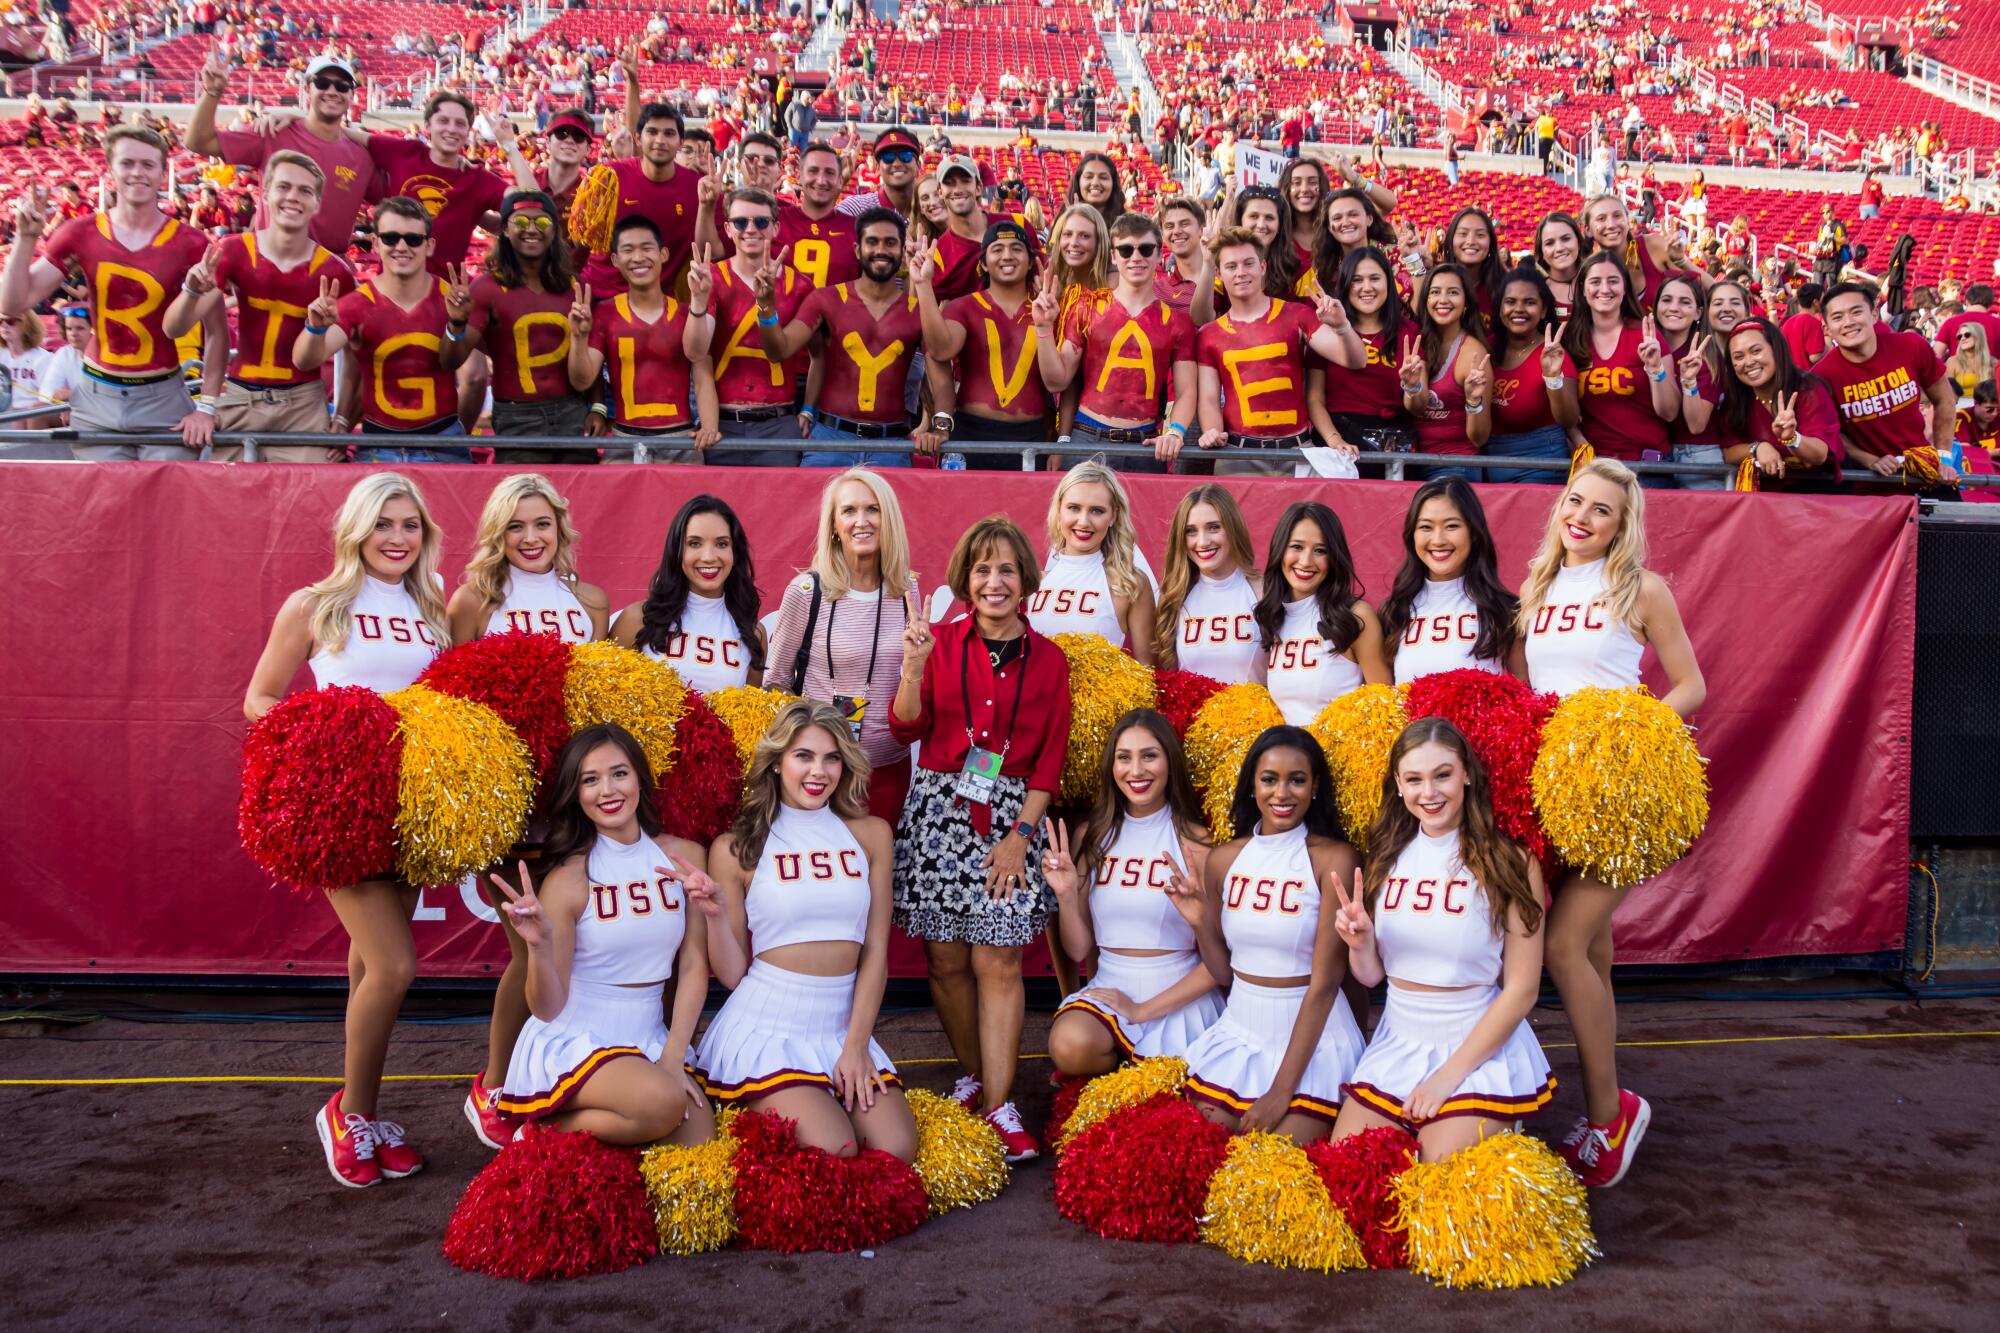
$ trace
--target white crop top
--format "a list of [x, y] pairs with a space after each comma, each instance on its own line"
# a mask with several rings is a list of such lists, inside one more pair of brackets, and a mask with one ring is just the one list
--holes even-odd
[[318, 687], [361, 686], [385, 694], [410, 686], [437, 655], [441, 648], [420, 607], [401, 582], [387, 584], [365, 574], [362, 587], [353, 604], [348, 637], [338, 653], [322, 646], [308, 660]]
[[594, 636], [591, 617], [574, 592], [573, 587], [553, 570], [537, 573], [509, 568], [508, 591], [503, 602], [491, 612], [484, 633], [491, 634], [516, 631], [532, 633], [553, 633], [567, 643], [587, 643]]
[[1625, 688], [1640, 684], [1640, 662], [1645, 648], [1602, 601], [1604, 560], [1585, 565], [1559, 568], [1526, 638], [1525, 648], [1530, 682], [1535, 689], [1566, 696], [1585, 686]]
[[643, 649], [646, 656], [672, 667], [689, 687], [704, 694], [747, 684], [750, 657], [737, 626], [723, 599], [706, 597], [690, 592], [677, 630], [667, 633], [665, 652]]
[[1377, 896], [1373, 914], [1380, 954], [1387, 976], [1428, 986], [1467, 987], [1497, 985], [1501, 975], [1505, 939], [1494, 932], [1489, 902], [1482, 886], [1461, 863], [1458, 830], [1432, 839], [1419, 830], [1400, 854]]
[[1258, 594], [1240, 569], [1219, 580], [1199, 576], [1182, 605], [1176, 632], [1176, 659], [1179, 668], [1230, 684], [1262, 681], [1264, 659], [1253, 614]]
[[789, 944], [829, 941], [864, 943], [872, 900], [868, 858], [844, 821], [828, 807], [808, 810], [780, 805], [746, 894], [745, 906], [752, 951], [757, 954]]
[[1026, 600], [1024, 611], [1030, 625], [1045, 636], [1061, 633], [1092, 633], [1100, 635], [1115, 647], [1125, 647], [1126, 636], [1118, 618], [1101, 550], [1084, 555], [1052, 553], [1046, 563], [1040, 588]]
[[589, 896], [577, 925], [571, 977], [604, 984], [662, 983], [672, 973], [685, 931], [685, 899], [679, 878], [656, 869], [673, 865], [652, 837], [644, 836], [627, 846], [599, 834], [588, 855]]
[[1196, 944], [1194, 931], [1174, 905], [1167, 888], [1175, 871], [1188, 872], [1171, 809], [1165, 807], [1147, 816], [1123, 819], [1116, 841], [1097, 866], [1088, 899], [1094, 937], [1099, 947], [1117, 949], [1194, 951]]
[[1285, 978], [1310, 975], [1320, 909], [1320, 894], [1311, 865], [1306, 828], [1303, 824], [1287, 832], [1272, 835], [1254, 834], [1230, 868], [1223, 890], [1222, 932], [1229, 948], [1231, 969], [1254, 976]]
[[1319, 627], [1319, 609], [1315, 597], [1287, 603], [1279, 635], [1269, 651], [1266, 666], [1268, 689], [1288, 724], [1301, 727], [1310, 724], [1330, 701], [1364, 684], [1360, 666], [1322, 637]]
[[1466, 668], [1499, 673], [1504, 669], [1500, 660], [1473, 657], [1481, 629], [1478, 609], [1465, 591], [1463, 578], [1425, 582], [1412, 603], [1410, 620], [1395, 648], [1394, 679], [1399, 685], [1425, 675]]

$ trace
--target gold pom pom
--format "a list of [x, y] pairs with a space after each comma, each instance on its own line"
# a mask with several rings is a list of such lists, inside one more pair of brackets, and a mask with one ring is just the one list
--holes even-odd
[[1117, 1070], [1093, 1079], [1085, 1086], [1072, 1113], [1064, 1123], [1053, 1149], [1059, 1154], [1082, 1132], [1120, 1110], [1141, 1104], [1162, 1093], [1179, 1094], [1185, 1084], [1188, 1068], [1185, 1061], [1176, 1057], [1148, 1057], [1129, 1063]]
[[1646, 879], [1681, 857], [1703, 829], [1709, 812], [1705, 764], [1685, 723], [1671, 709], [1644, 690], [1586, 687], [1563, 699], [1545, 726], [1531, 777], [1535, 810], [1551, 843], [1567, 865], [1610, 886], [1624, 887]]
[[621, 187], [615, 170], [609, 164], [599, 164], [586, 172], [572, 199], [567, 219], [567, 232], [572, 243], [587, 254], [608, 252], [616, 218]]
[[905, 1094], [916, 1125], [918, 1145], [914, 1167], [924, 1184], [933, 1216], [996, 1198], [1010, 1178], [1001, 1138], [989, 1123], [954, 1101], [923, 1090], [910, 1090]]
[[1131, 709], [1152, 707], [1157, 702], [1152, 671], [1098, 634], [1071, 633], [1052, 636], [1068, 660], [1071, 697], [1071, 725], [1061, 784], [1061, 802], [1072, 805], [1085, 805], [1095, 799], [1102, 755], [1111, 739], [1111, 729], [1119, 717]]
[[736, 1236], [735, 1173], [733, 1160], [737, 1144], [720, 1118], [716, 1137], [709, 1142], [690, 1146], [659, 1144], [644, 1151], [639, 1165], [655, 1215], [660, 1248], [665, 1253], [686, 1255], [718, 1250]]
[[1395, 1179], [1391, 1187], [1407, 1237], [1408, 1267], [1446, 1286], [1498, 1288], [1556, 1285], [1573, 1277], [1580, 1268], [1600, 1256], [1591, 1225], [1585, 1187], [1569, 1167], [1537, 1139], [1511, 1132], [1494, 1135], [1439, 1162], [1416, 1164]]
[[1407, 725], [1404, 687], [1369, 683], [1332, 700], [1307, 728], [1324, 750], [1333, 780], [1335, 803], [1350, 841], [1358, 852], [1365, 853], [1369, 831], [1382, 803], [1389, 755], [1396, 738]]
[[1359, 1241], [1303, 1150], [1284, 1135], [1253, 1131], [1232, 1140], [1223, 1164], [1211, 1180], [1201, 1224], [1201, 1239], [1244, 1261], [1327, 1272], [1367, 1267]]
[[1237, 836], [1231, 825], [1230, 810], [1238, 774], [1249, 747], [1264, 729], [1284, 723], [1283, 715], [1264, 686], [1246, 683], [1227, 686], [1205, 701], [1190, 725], [1184, 742], [1193, 782], [1204, 792], [1204, 804], [1212, 835], [1218, 844]]
[[676, 730], [684, 710], [687, 687], [671, 668], [610, 640], [574, 645], [564, 689], [567, 717], [573, 731], [599, 723], [618, 723], [635, 737], [646, 755], [657, 783], [671, 772], [678, 752]]
[[535, 793], [535, 773], [530, 753], [514, 731], [488, 706], [446, 695], [420, 683], [385, 696], [385, 702], [396, 711], [403, 744], [399, 775], [398, 868], [404, 878], [415, 885], [452, 883], [499, 861], [522, 837]]
[[799, 696], [781, 691], [745, 685], [723, 689], [706, 696], [706, 703], [731, 731], [741, 768], [747, 770], [757, 743], [766, 733], [778, 713]]

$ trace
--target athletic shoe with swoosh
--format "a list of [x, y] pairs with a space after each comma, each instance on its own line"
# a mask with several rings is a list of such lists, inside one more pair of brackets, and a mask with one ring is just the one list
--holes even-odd
[[463, 1106], [464, 1115], [482, 1144], [496, 1151], [512, 1140], [518, 1123], [516, 1119], [497, 1108], [498, 1092], [483, 1087], [483, 1073], [475, 1076], [472, 1089]]
[[405, 1142], [403, 1128], [397, 1123], [384, 1120], [372, 1120], [370, 1126], [375, 1137], [375, 1156], [383, 1176], [392, 1179], [400, 1179], [422, 1171], [426, 1160]]
[[1626, 1175], [1639, 1144], [1650, 1126], [1651, 1110], [1649, 1103], [1630, 1090], [1619, 1091], [1620, 1110], [1615, 1120], [1606, 1126], [1580, 1126], [1585, 1132], [1580, 1136], [1573, 1130], [1562, 1151], [1585, 1185], [1594, 1188], [1606, 1188], [1618, 1184]]
[[314, 1119], [316, 1132], [324, 1148], [329, 1171], [340, 1184], [352, 1188], [367, 1188], [381, 1183], [383, 1173], [375, 1158], [375, 1133], [371, 1122], [363, 1116], [343, 1112], [341, 1105], [342, 1092], [337, 1090]]

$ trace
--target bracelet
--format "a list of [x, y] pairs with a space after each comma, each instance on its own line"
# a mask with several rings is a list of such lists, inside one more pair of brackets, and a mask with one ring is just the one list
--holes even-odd
[[193, 410], [213, 418], [217, 415], [217, 406], [213, 400], [204, 397], [194, 403]]
[[760, 310], [758, 316], [759, 327], [776, 329], [779, 323], [778, 315], [774, 312], [767, 316]]
[[1476, 405], [1469, 403], [1466, 404], [1464, 410], [1466, 416], [1470, 417], [1482, 414], [1486, 411], [1486, 404], [1482, 402]]
[[304, 326], [304, 331], [309, 334], [315, 336], [323, 336], [330, 331], [331, 326], [315, 326], [307, 322]]
[[799, 408], [798, 415], [806, 417], [807, 419], [817, 421], [818, 415], [816, 407], [810, 404], [806, 404]]
[[1702, 396], [1699, 386], [1690, 387], [1683, 385], [1682, 390], [1683, 396], [1691, 398], [1701, 398]]
[[1190, 433], [1190, 427], [1185, 424], [1176, 421], [1174, 422], [1169, 422], [1167, 427], [1168, 431], [1175, 433], [1183, 439]]
[[697, 319], [706, 317], [709, 312], [705, 309], [697, 311], [690, 307], [687, 311], [688, 317]]
[[1561, 390], [1568, 382], [1566, 377], [1559, 376], [1555, 377], [1543, 376], [1543, 382], [1546, 390], [1553, 392]]
[[609, 413], [608, 407], [603, 402], [597, 402], [590, 405], [588, 412], [608, 419]]
[[1657, 374], [1650, 375], [1650, 379], [1655, 383], [1662, 383], [1667, 380], [1668, 376], [1667, 370], [1663, 369]]
[[449, 322], [444, 335], [452, 342], [462, 342], [469, 335], [464, 327], [453, 327]]
[[331, 424], [333, 428], [333, 433], [342, 434], [348, 433], [351, 429], [352, 424], [346, 416], [335, 414], [331, 419]]

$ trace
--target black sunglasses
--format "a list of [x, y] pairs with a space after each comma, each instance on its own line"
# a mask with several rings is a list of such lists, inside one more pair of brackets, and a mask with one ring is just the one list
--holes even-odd
[[774, 219], [767, 214], [754, 217], [739, 217], [733, 216], [727, 219], [729, 226], [738, 233], [746, 232], [751, 230], [764, 231], [773, 225]]
[[581, 131], [570, 127], [564, 127], [551, 131], [551, 138], [579, 143], [589, 143], [589, 136]]
[[886, 149], [875, 153], [876, 161], [885, 163], [906, 164], [916, 161], [917, 155], [914, 151], [907, 149]]
[[336, 91], [342, 93], [352, 93], [354, 86], [353, 82], [333, 76], [321, 75], [314, 78], [311, 83], [315, 89], [322, 91]]
[[421, 248], [430, 238], [425, 234], [381, 231], [377, 233], [378, 243], [385, 249], [407, 246], [412, 249]]
[[1158, 243], [1149, 242], [1145, 243], [1119, 243], [1113, 247], [1118, 257], [1128, 259], [1137, 256], [1143, 258], [1152, 258], [1158, 251]]
[[772, 167], [779, 165], [780, 158], [774, 155], [762, 154], [755, 155], [743, 154], [741, 158], [742, 163], [747, 166]]

